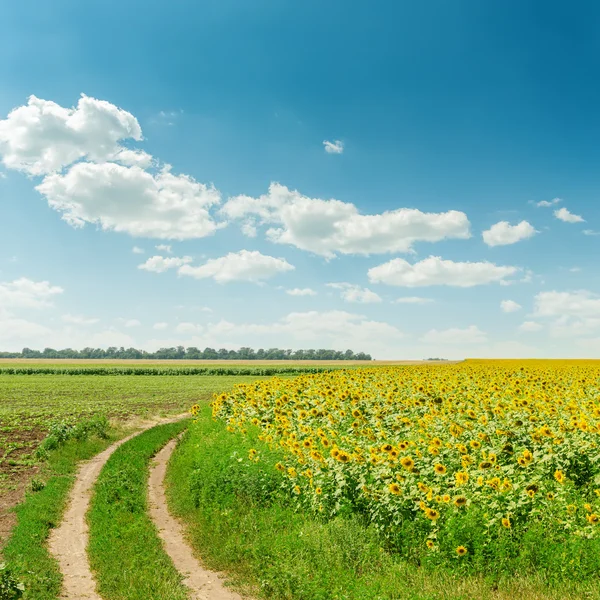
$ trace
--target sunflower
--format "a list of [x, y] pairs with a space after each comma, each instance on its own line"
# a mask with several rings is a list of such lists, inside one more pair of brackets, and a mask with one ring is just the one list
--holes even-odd
[[429, 519], [433, 521], [435, 521], [439, 518], [440, 514], [439, 512], [434, 509], [430, 508], [426, 508], [424, 512], [425, 512], [425, 516]]
[[317, 487], [315, 488], [315, 492], [317, 495], [321, 495], [323, 490], [322, 489], [321, 487]]
[[462, 485], [467, 483], [469, 479], [469, 475], [468, 473], [463, 471], [464, 472], [459, 472], [455, 473], [455, 477], [457, 485]]
[[511, 522], [509, 518], [502, 518], [502, 526], [508, 529], [512, 528], [511, 527]]
[[561, 470], [556, 470], [554, 474], [554, 479], [555, 477], [556, 481], [562, 484], [566, 479], [565, 475], [564, 474]]
[[391, 493], [395, 495], [399, 495], [403, 492], [402, 491], [400, 487], [397, 483], [393, 483], [389, 484], [388, 488]]
[[468, 551], [467, 548], [461, 545], [456, 548], [456, 552], [459, 556], [463, 556], [467, 554]]
[[435, 543], [432, 541], [434, 540], [427, 540], [426, 543], [427, 548], [431, 550], [433, 550], [435, 547]]
[[458, 496], [454, 498], [454, 502], [455, 506], [461, 508], [467, 505], [467, 498], [463, 496]]
[[400, 462], [403, 467], [408, 470], [410, 470], [414, 468], [414, 460], [409, 456], [407, 456], [402, 458]]
[[434, 470], [437, 475], [442, 475], [446, 474], [447, 470], [445, 466], [442, 464], [439, 463], [434, 466]]
[[600, 523], [600, 516], [597, 515], [593, 513], [587, 516], [587, 518], [588, 522], [593, 525], [598, 525], [596, 524]]

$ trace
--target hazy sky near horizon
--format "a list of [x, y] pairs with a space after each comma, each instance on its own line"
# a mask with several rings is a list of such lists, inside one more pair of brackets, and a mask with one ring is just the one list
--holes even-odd
[[362, 350], [380, 359], [487, 357], [597, 357], [600, 353], [600, 176], [600, 35], [600, 6], [592, 2], [482, 2], [475, 0], [404, 2], [226, 0], [155, 2], [24, 2], [4, 5], [0, 38], [0, 350], [53, 347], [130, 346], [153, 349], [163, 346], [326, 348]]

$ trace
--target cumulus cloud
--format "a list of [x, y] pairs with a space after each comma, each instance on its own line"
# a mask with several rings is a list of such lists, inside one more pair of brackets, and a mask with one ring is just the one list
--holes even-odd
[[141, 322], [137, 319], [136, 319], [117, 318], [117, 322], [121, 324], [125, 327], [128, 328], [132, 328], [141, 326]]
[[477, 344], [487, 342], [486, 333], [482, 331], [474, 324], [464, 329], [456, 328], [452, 328], [440, 331], [435, 329], [428, 331], [421, 339], [422, 342], [430, 344]]
[[540, 331], [543, 327], [542, 325], [534, 321], [524, 321], [519, 327], [519, 331], [528, 333]]
[[50, 207], [62, 214], [62, 218], [73, 227], [82, 227], [87, 223], [99, 225], [102, 229], [128, 233], [133, 236], [140, 236], [181, 240], [205, 237], [214, 233], [218, 227], [209, 213], [209, 208], [220, 202], [220, 195], [214, 188], [204, 185], [185, 175], [173, 175], [166, 167], [156, 174], [151, 174], [138, 167], [126, 167], [113, 163], [94, 164], [85, 162], [76, 164], [64, 174], [56, 173], [47, 176], [36, 188], [47, 200]]
[[145, 251], [141, 248], [137, 246], [135, 246], [132, 248], [132, 252], [135, 254], [143, 254]]
[[563, 207], [562, 208], [555, 210], [553, 214], [558, 219], [564, 222], [571, 223], [586, 222], [581, 216], [571, 213], [567, 208]]
[[433, 299], [424, 297], [414, 296], [407, 296], [405, 297], [401, 297], [396, 299], [391, 303], [398, 304], [427, 304], [435, 302]]
[[371, 303], [379, 303], [383, 300], [378, 294], [367, 288], [363, 288], [358, 285], [342, 282], [340, 283], [329, 283], [325, 285], [331, 288], [341, 290], [341, 298], [345, 301], [351, 303], [360, 303], [364, 304]]
[[41, 308], [51, 306], [54, 297], [63, 293], [65, 291], [61, 287], [52, 285], [47, 281], [41, 281], [37, 282], [24, 277], [10, 282], [0, 282], [0, 307], [5, 308], [15, 307], [22, 308]]
[[188, 256], [180, 257], [165, 257], [157, 255], [147, 259], [145, 263], [138, 265], [138, 268], [144, 270], [156, 273], [161, 273], [174, 268], [178, 268], [192, 261], [192, 258]]
[[532, 225], [524, 220], [516, 225], [511, 225], [506, 221], [501, 221], [491, 226], [489, 230], [483, 231], [482, 236], [485, 243], [489, 246], [494, 247], [492, 246], [510, 245], [522, 240], [530, 238], [538, 233]]
[[313, 296], [318, 295], [316, 291], [310, 288], [292, 288], [294, 289], [289, 289], [285, 290], [287, 295], [296, 296]]
[[342, 154], [344, 150], [344, 145], [342, 141], [336, 140], [333, 142], [325, 140], [323, 142], [324, 148], [326, 153], [333, 154]]
[[257, 251], [242, 250], [236, 253], [232, 252], [222, 257], [208, 260], [204, 265], [198, 266], [184, 265], [180, 267], [178, 271], [180, 275], [189, 276], [199, 279], [212, 278], [219, 283], [226, 283], [235, 281], [258, 282], [268, 279], [278, 274], [284, 273], [295, 269], [295, 267], [282, 258], [277, 258], [262, 254]]
[[185, 333], [198, 334], [202, 332], [203, 328], [201, 325], [196, 324], [189, 322], [182, 322], [177, 325], [175, 329], [177, 333]]
[[411, 251], [413, 244], [420, 241], [435, 242], [447, 239], [466, 239], [470, 237], [470, 224], [466, 215], [462, 212], [452, 210], [442, 213], [424, 213], [417, 209], [402, 208], [373, 215], [361, 215], [355, 205], [334, 199], [328, 200], [306, 197], [277, 183], [272, 183], [267, 194], [259, 197], [237, 196], [228, 200], [220, 212], [230, 220], [238, 220], [255, 231], [258, 225], [271, 225], [266, 232], [267, 238], [274, 243], [287, 244], [329, 258], [338, 254], [372, 254]]
[[161, 252], [170, 253], [168, 254], [172, 253], [172, 249], [171, 245], [164, 244], [160, 244], [155, 246], [155, 249]]
[[549, 331], [552, 337], [560, 338], [589, 335], [600, 328], [600, 296], [587, 290], [580, 290], [571, 292], [548, 291], [539, 293], [535, 296], [533, 317], [550, 319]]
[[99, 318], [88, 318], [78, 315], [65, 314], [60, 318], [66, 323], [77, 325], [91, 325], [95, 324], [99, 322]]
[[110, 103], [82, 95], [76, 108], [65, 108], [51, 101], [40, 99], [31, 95], [27, 104], [11, 111], [6, 119], [0, 121], [0, 155], [6, 168], [19, 170], [31, 175], [42, 175], [56, 171], [83, 158], [100, 162], [120, 157], [131, 164], [133, 153], [120, 146], [119, 141], [130, 138], [139, 141], [143, 138], [141, 128], [134, 116]]
[[542, 200], [534, 204], [538, 207], [550, 207], [559, 203], [562, 201], [560, 198], [554, 198], [553, 200], [549, 201]]
[[404, 259], [397, 258], [368, 270], [369, 280], [373, 283], [384, 283], [390, 285], [406, 287], [421, 287], [437, 285], [443, 285], [459, 287], [471, 287], [496, 282], [500, 282], [519, 271], [518, 267], [506, 266], [498, 266], [489, 262], [456, 262], [449, 260], [444, 260], [440, 257], [431, 256], [412, 265]]
[[502, 300], [500, 304], [501, 308], [502, 311], [506, 313], [510, 313], [518, 311], [522, 308], [518, 303], [512, 300]]

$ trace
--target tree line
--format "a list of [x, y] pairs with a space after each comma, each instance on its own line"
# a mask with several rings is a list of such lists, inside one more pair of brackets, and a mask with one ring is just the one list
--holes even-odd
[[248, 347], [243, 347], [238, 350], [216, 349], [207, 347], [203, 351], [195, 347], [178, 347], [161, 348], [155, 352], [150, 352], [134, 348], [110, 347], [106, 349], [89, 347], [81, 350], [75, 350], [70, 348], [58, 350], [51, 348], [46, 348], [42, 351], [25, 348], [20, 352], [0, 352], [0, 358], [49, 359], [128, 359], [193, 360], [372, 360], [371, 355], [361, 352], [355, 353], [351, 350], [342, 351], [326, 349], [304, 349], [296, 350], [275, 348], [254, 350]]

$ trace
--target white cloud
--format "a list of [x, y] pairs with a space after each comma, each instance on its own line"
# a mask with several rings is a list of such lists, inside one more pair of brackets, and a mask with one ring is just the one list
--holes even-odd
[[524, 321], [519, 327], [519, 331], [528, 333], [531, 332], [535, 332], [539, 331], [544, 328], [543, 327], [542, 325], [536, 322], [532, 321]]
[[160, 244], [155, 246], [156, 250], [163, 252], [170, 253], [168, 254], [172, 253], [172, 246], [170, 245], [164, 244]]
[[534, 204], [538, 207], [550, 207], [559, 203], [562, 201], [560, 198], [554, 198], [554, 199], [550, 201], [546, 201], [542, 200]]
[[169, 269], [178, 268], [192, 261], [192, 258], [188, 256], [180, 257], [165, 257], [156, 255], [147, 259], [145, 263], [138, 265], [138, 268], [144, 270], [156, 273], [162, 273]]
[[391, 302], [394, 304], [427, 304], [435, 302], [433, 299], [424, 297], [414, 296], [407, 296], [405, 297], [401, 297]]
[[126, 167], [113, 163], [94, 164], [85, 162], [76, 164], [64, 174], [55, 173], [47, 176], [36, 188], [47, 200], [50, 207], [62, 214], [62, 218], [73, 227], [81, 227], [88, 223], [99, 225], [102, 229], [123, 232], [136, 236], [183, 240], [203, 237], [213, 234], [218, 227], [209, 213], [210, 207], [220, 202], [220, 194], [212, 187], [208, 187], [185, 175], [172, 175], [166, 167], [154, 176], [138, 167]]
[[141, 248], [137, 246], [135, 246], [132, 248], [132, 252], [135, 254], [143, 254], [145, 251]]
[[119, 145], [119, 141], [129, 138], [140, 141], [142, 137], [142, 132], [136, 117], [108, 102], [81, 95], [76, 108], [64, 108], [53, 102], [30, 96], [27, 104], [11, 111], [6, 119], [0, 121], [0, 157], [7, 168], [23, 171], [31, 175], [41, 175], [57, 171], [82, 158], [100, 162], [113, 159], [123, 152], [122, 159], [132, 161], [132, 151], [125, 150]]
[[61, 287], [52, 285], [47, 281], [36, 282], [26, 278], [22, 278], [9, 282], [0, 282], [0, 307], [5, 308], [13, 307], [24, 308], [41, 308], [51, 306], [53, 297], [60, 294], [64, 291]]
[[141, 326], [141, 322], [140, 321], [136, 319], [132, 319], [118, 318], [117, 321], [125, 327], [128, 328], [132, 328]]
[[360, 303], [364, 304], [371, 303], [379, 303], [383, 300], [378, 294], [367, 288], [363, 288], [358, 285], [343, 282], [341, 283], [329, 283], [325, 285], [331, 288], [341, 290], [341, 298], [345, 301], [351, 303]]
[[588, 229], [584, 230], [583, 229], [583, 234], [587, 236], [595, 236], [600, 235], [600, 231], [596, 231]]
[[409, 287], [420, 287], [436, 285], [445, 285], [459, 287], [469, 287], [502, 281], [519, 271], [518, 267], [506, 266], [498, 266], [489, 262], [456, 262], [449, 260], [444, 260], [440, 257], [431, 256], [412, 265], [404, 259], [397, 258], [368, 270], [369, 280], [373, 283], [384, 283], [390, 285]]
[[534, 315], [538, 317], [559, 317], [600, 318], [600, 297], [587, 290], [581, 290], [573, 292], [559, 292], [555, 291], [541, 292], [537, 294], [534, 300]]
[[61, 318], [64, 322], [75, 325], [91, 325], [95, 324], [99, 322], [99, 318], [88, 318], [81, 316], [77, 315], [65, 314]]
[[487, 342], [486, 333], [480, 330], [477, 326], [472, 325], [464, 329], [456, 328], [451, 328], [446, 330], [440, 331], [433, 329], [428, 332], [419, 340], [429, 344], [475, 344]]
[[571, 213], [567, 208], [563, 207], [562, 208], [555, 210], [553, 214], [558, 219], [564, 222], [573, 223], [582, 222], [586, 222], [581, 216]]
[[569, 270], [569, 272], [574, 273], [580, 272], [582, 271], [581, 267], [571, 267]]
[[323, 141], [324, 148], [326, 153], [333, 154], [342, 154], [344, 150], [344, 146], [343, 142], [339, 140], [335, 140], [334, 142], [327, 141]]
[[294, 289], [289, 289], [285, 290], [287, 295], [296, 296], [313, 296], [318, 295], [316, 291], [310, 288], [292, 288]]
[[501, 308], [502, 311], [506, 313], [510, 313], [518, 311], [523, 307], [516, 302], [512, 300], [502, 300], [500, 304]]
[[17, 349], [17, 346], [10, 346], [10, 344], [22, 344], [34, 338], [48, 335], [52, 331], [46, 326], [23, 319], [6, 312], [0, 311], [0, 342], [3, 350]]
[[535, 229], [531, 224], [524, 220], [518, 224], [513, 226], [508, 221], [501, 221], [491, 226], [489, 230], [483, 231], [482, 236], [485, 243], [491, 247], [496, 246], [513, 244], [519, 241], [530, 238], [538, 232]]
[[153, 325], [153, 329], [158, 330], [163, 330], [167, 329], [168, 325], [168, 323], [164, 322], [158, 322]]
[[154, 165], [153, 157], [149, 154], [143, 151], [137, 150], [123, 149], [116, 154], [113, 158], [113, 160], [127, 166], [137, 166], [143, 169], [149, 168]]
[[179, 333], [186, 333], [199, 334], [203, 331], [203, 326], [188, 322], [182, 322], [177, 325], [175, 330]]
[[293, 265], [289, 264], [285, 259], [264, 255], [257, 251], [242, 250], [236, 253], [232, 252], [222, 257], [208, 260], [205, 264], [197, 267], [186, 265], [181, 266], [178, 271], [180, 275], [190, 276], [199, 279], [212, 278], [219, 283], [225, 283], [236, 281], [258, 282], [295, 269]]
[[424, 213], [417, 209], [402, 208], [374, 215], [361, 215], [355, 205], [334, 199], [326, 200], [306, 197], [277, 183], [271, 183], [268, 194], [259, 197], [239, 196], [228, 199], [221, 212], [229, 219], [242, 221], [254, 231], [258, 223], [274, 225], [266, 231], [267, 238], [274, 243], [286, 244], [330, 258], [339, 254], [369, 254], [411, 251], [413, 244], [420, 241], [436, 242], [447, 239], [466, 239], [470, 237], [470, 224], [466, 215], [462, 212], [452, 210], [442, 213]]

